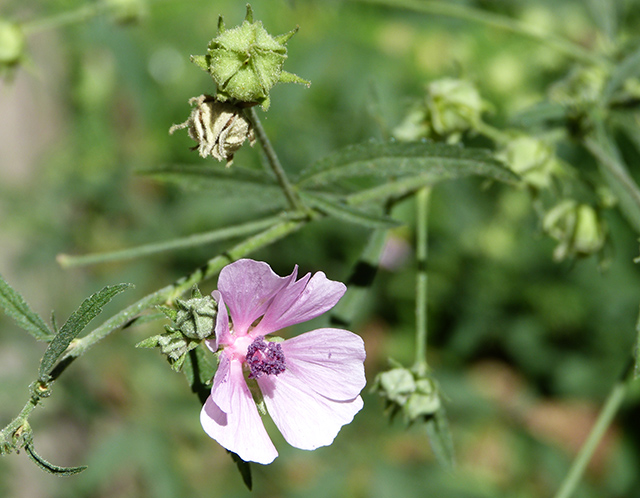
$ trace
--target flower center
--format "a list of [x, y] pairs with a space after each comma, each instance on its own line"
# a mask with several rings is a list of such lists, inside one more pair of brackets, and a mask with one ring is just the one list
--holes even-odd
[[265, 374], [268, 375], [277, 375], [281, 373], [285, 370], [285, 357], [280, 344], [273, 342], [266, 342], [263, 337], [257, 337], [248, 348], [246, 355], [246, 361], [250, 368], [249, 378], [258, 378]]

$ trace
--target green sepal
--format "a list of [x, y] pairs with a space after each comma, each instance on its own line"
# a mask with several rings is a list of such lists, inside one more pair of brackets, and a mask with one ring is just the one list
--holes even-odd
[[308, 87], [311, 87], [311, 82], [302, 78], [295, 74], [286, 71], [282, 71], [279, 78], [279, 82], [284, 83], [295, 83], [302, 84]]
[[288, 32], [274, 37], [275, 41], [277, 42], [284, 45], [285, 44], [298, 32], [300, 26], [296, 26], [295, 28]]
[[253, 23], [254, 21], [253, 9], [252, 9], [251, 5], [247, 3], [246, 8], [246, 10], [245, 21], [249, 23]]
[[209, 72], [209, 56], [205, 55], [191, 55], [189, 60], [205, 71]]
[[173, 308], [162, 305], [158, 305], [156, 308], [162, 312], [166, 317], [175, 322], [177, 319], [178, 315], [178, 311]]
[[449, 426], [448, 421], [444, 407], [441, 406], [435, 413], [426, 420], [425, 427], [430, 443], [433, 452], [437, 460], [444, 468], [451, 469], [455, 468], [455, 455], [452, 435]]

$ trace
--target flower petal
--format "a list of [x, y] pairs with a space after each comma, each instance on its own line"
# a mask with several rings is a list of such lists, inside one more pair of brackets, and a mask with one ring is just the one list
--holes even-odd
[[212, 292], [212, 296], [217, 305], [217, 312], [216, 321], [214, 329], [215, 334], [214, 339], [210, 339], [205, 342], [207, 346], [212, 352], [216, 352], [219, 344], [227, 344], [230, 340], [228, 312], [227, 311], [224, 300], [220, 292], [216, 290]]
[[358, 395], [365, 386], [366, 382], [363, 362], [366, 356], [363, 341], [360, 336], [345, 330], [329, 328], [324, 328], [305, 333], [281, 343], [285, 358], [286, 369], [305, 383], [318, 394], [331, 399], [340, 401], [351, 400]]
[[310, 320], [333, 308], [346, 291], [346, 286], [340, 282], [329, 280], [323, 272], [317, 272], [311, 278], [307, 275], [297, 282], [290, 284], [277, 293], [267, 309], [263, 318], [252, 332], [252, 335], [266, 335], [292, 325]]
[[331, 444], [343, 425], [350, 423], [355, 415], [363, 406], [362, 398], [358, 396], [351, 400], [343, 401], [335, 401], [320, 395], [313, 390], [302, 380], [288, 370], [277, 376], [263, 376], [257, 380], [263, 394], [265, 403], [270, 415], [288, 443], [300, 449], [311, 450]]
[[218, 282], [218, 288], [230, 310], [235, 336], [245, 335], [249, 327], [256, 319], [264, 314], [275, 295], [290, 282], [295, 280], [297, 273], [297, 266], [289, 277], [278, 277], [267, 263], [246, 259], [241, 259], [223, 268], [220, 274]]
[[202, 409], [200, 419], [204, 431], [226, 449], [237, 454], [243, 460], [266, 464], [270, 463], [276, 458], [278, 454], [265, 429], [252, 396], [242, 374], [242, 364], [238, 361], [230, 361], [227, 392], [229, 399], [226, 405], [230, 408], [225, 413], [214, 400], [213, 393], [207, 400]]

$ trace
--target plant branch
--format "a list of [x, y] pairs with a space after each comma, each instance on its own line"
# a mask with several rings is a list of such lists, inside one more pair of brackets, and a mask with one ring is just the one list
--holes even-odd
[[626, 368], [622, 378], [615, 383], [599, 415], [588, 436], [573, 462], [560, 488], [554, 498], [569, 498], [574, 492], [587, 466], [606, 431], [611, 424], [624, 399], [629, 388], [632, 376], [631, 364]]
[[261, 144], [265, 153], [268, 163], [285, 195], [291, 208], [295, 210], [301, 210], [304, 208], [297, 194], [289, 180], [263, 127], [254, 108], [250, 107], [247, 111], [256, 133], [257, 137]]

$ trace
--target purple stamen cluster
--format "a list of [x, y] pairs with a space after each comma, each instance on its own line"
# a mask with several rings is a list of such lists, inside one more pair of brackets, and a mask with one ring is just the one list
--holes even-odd
[[266, 342], [263, 337], [258, 337], [248, 348], [246, 356], [246, 361], [250, 368], [249, 378], [258, 378], [265, 374], [268, 375], [277, 375], [281, 373], [285, 370], [285, 357], [280, 344], [273, 342]]

